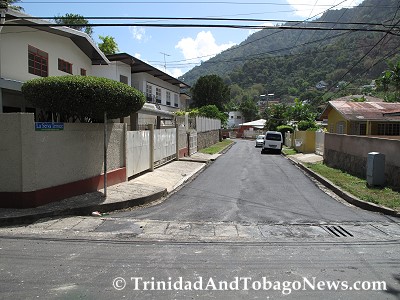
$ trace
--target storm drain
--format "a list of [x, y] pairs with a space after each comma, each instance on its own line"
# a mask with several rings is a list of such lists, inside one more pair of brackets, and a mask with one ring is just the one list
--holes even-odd
[[322, 227], [330, 234], [337, 237], [353, 237], [353, 234], [352, 234], [347, 230], [342, 227], [343, 226], [328, 225]]

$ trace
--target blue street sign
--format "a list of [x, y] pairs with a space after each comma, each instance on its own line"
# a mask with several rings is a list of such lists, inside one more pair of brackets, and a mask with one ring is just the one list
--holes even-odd
[[64, 123], [58, 122], [35, 122], [35, 130], [38, 131], [57, 131], [64, 130]]

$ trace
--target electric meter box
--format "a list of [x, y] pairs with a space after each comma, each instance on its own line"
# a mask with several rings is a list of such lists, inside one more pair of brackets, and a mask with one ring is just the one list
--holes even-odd
[[385, 155], [381, 153], [377, 152], [370, 152], [369, 154], [368, 152], [367, 163], [367, 182], [368, 186], [384, 186], [385, 180]]

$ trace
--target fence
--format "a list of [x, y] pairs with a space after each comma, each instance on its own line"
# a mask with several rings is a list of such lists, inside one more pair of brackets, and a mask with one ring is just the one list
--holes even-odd
[[195, 128], [197, 132], [204, 132], [216, 130], [220, 130], [221, 128], [221, 121], [218, 119], [211, 119], [203, 117], [196, 117], [195, 120]]
[[255, 138], [259, 135], [261, 135], [265, 134], [265, 131], [259, 130], [244, 130], [243, 133], [243, 138]]
[[319, 155], [323, 156], [324, 152], [324, 148], [325, 134], [324, 132], [316, 132], [315, 135], [315, 153]]
[[[0, 133], [1, 149], [0, 164], [1, 168], [0, 177], [0, 207], [8, 207], [21, 208], [34, 207], [73, 196], [99, 190], [103, 187], [104, 159], [104, 124], [74, 123], [65, 123], [62, 131], [36, 131], [33, 114], [25, 113], [0, 114]], [[195, 123], [203, 130], [214, 129], [209, 131], [198, 133], [194, 130], [188, 130], [184, 124], [174, 124], [175, 128], [153, 130], [127, 131], [127, 125], [123, 123], [107, 123], [107, 160], [108, 168], [107, 172], [108, 186], [125, 181], [130, 177], [182, 156], [195, 153], [199, 147], [198, 138], [200, 138], [200, 146], [218, 142], [219, 136], [220, 121], [200, 118]], [[149, 127], [153, 128], [154, 124], [148, 123]]]

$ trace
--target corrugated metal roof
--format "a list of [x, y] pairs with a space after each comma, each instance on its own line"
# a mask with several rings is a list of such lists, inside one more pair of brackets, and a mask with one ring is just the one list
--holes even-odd
[[[329, 106], [335, 109], [340, 113], [348, 120], [360, 121], [361, 120], [380, 121], [378, 120], [387, 121], [400, 121], [400, 103], [374, 102], [362, 102], [340, 101], [334, 100], [336, 101], [329, 101]], [[326, 116], [330, 112], [326, 110]]]

